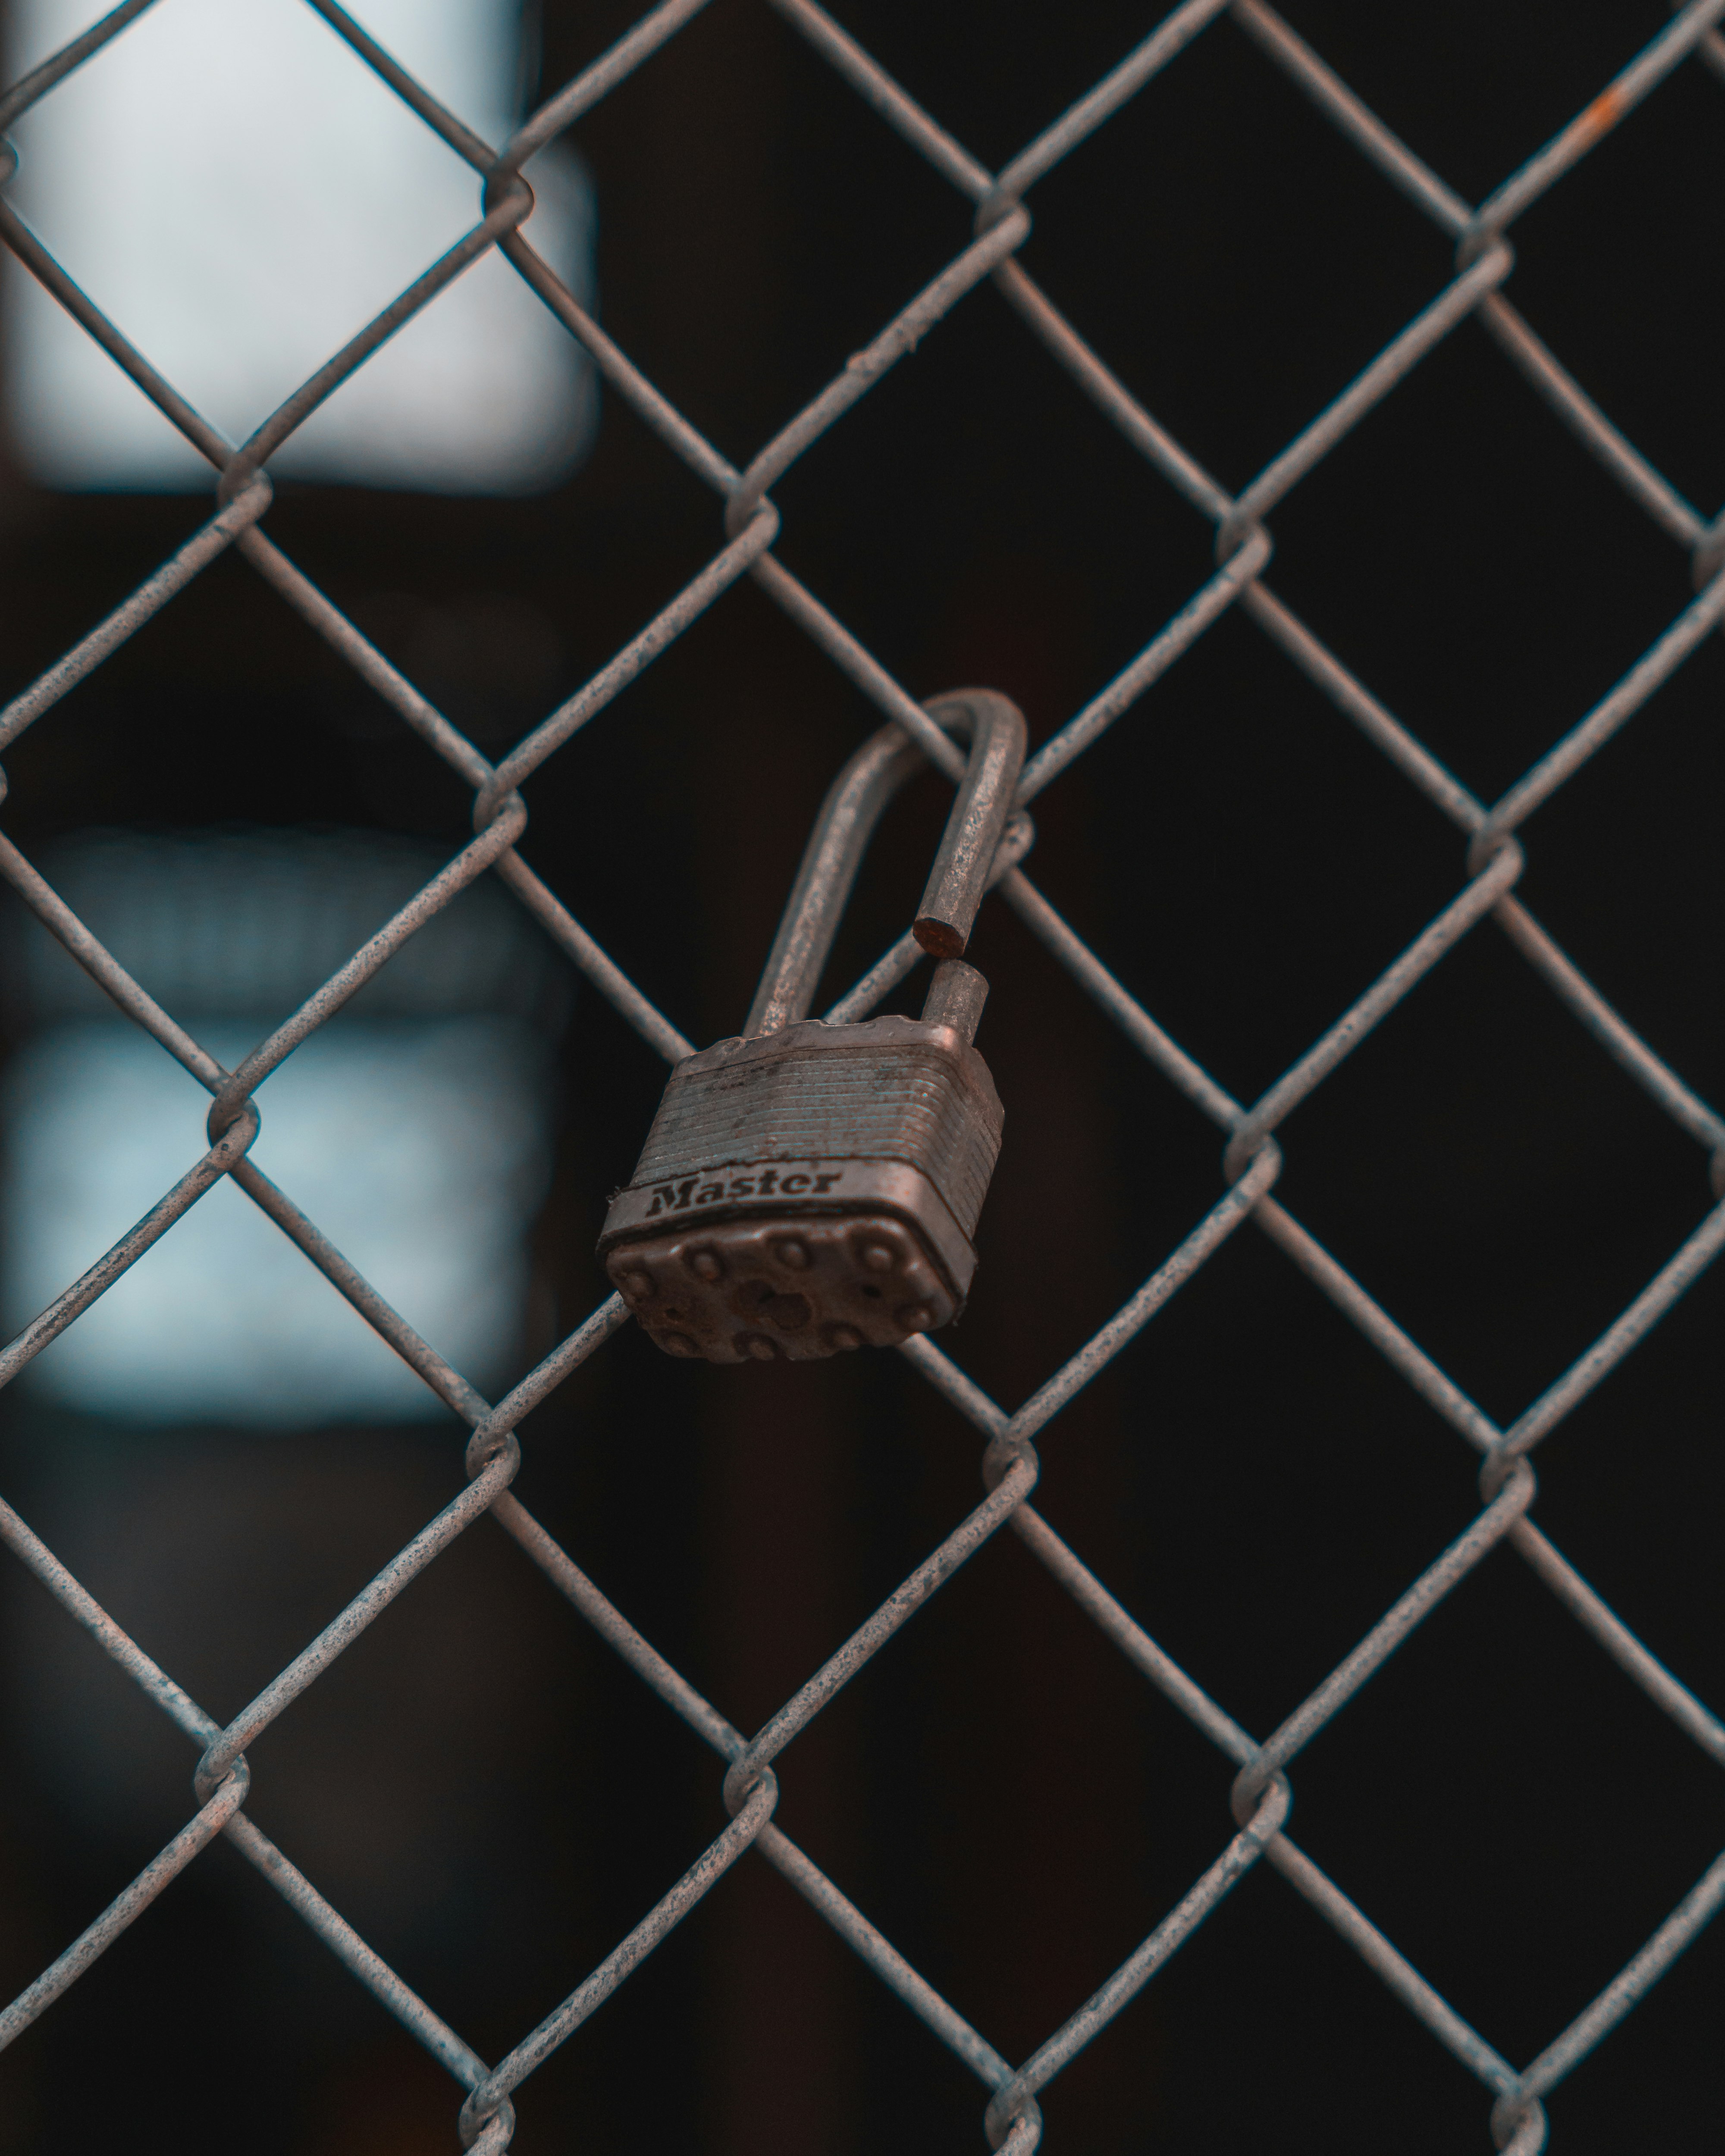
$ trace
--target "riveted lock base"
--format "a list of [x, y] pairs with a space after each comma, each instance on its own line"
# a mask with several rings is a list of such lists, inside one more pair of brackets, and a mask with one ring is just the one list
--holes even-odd
[[963, 1301], [913, 1223], [895, 1212], [868, 1212], [703, 1220], [616, 1246], [607, 1257], [607, 1272], [649, 1337], [668, 1354], [720, 1362], [818, 1359], [862, 1346], [891, 1346], [950, 1322]]

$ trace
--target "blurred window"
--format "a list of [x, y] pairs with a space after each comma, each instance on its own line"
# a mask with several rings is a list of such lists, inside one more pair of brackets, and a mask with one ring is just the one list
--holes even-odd
[[[521, 1356], [529, 1287], [527, 1235], [547, 1180], [550, 1045], [561, 1004], [555, 959], [500, 888], [470, 890], [260, 1086], [256, 1162], [435, 1348], [482, 1388], [507, 1381]], [[300, 1253], [234, 1184], [223, 1180], [33, 1365], [23, 1380], [39, 1399], [105, 1418], [286, 1425], [435, 1418], [447, 1411]], [[141, 983], [230, 1069], [438, 865], [417, 849], [351, 834], [273, 833], [173, 839], [101, 837], [63, 850], [49, 877]], [[157, 1201], [203, 1152], [208, 1094], [151, 1037], [119, 1015], [34, 921], [21, 926], [8, 970], [13, 1024], [27, 1030], [3, 1085], [7, 1168], [3, 1250], [6, 1315], [15, 1329], [49, 1304]]]
[[[23, 116], [13, 131], [22, 162], [8, 198], [75, 280], [193, 406], [237, 442], [475, 223], [480, 180], [301, 0], [162, 0]], [[588, 445], [598, 408], [591, 368], [581, 349], [495, 251], [459, 276], [332, 395], [272, 460], [272, 469], [302, 478], [455, 493], [531, 491], [563, 479]], [[5, 305], [9, 429], [23, 465], [42, 483], [64, 488], [167, 490], [208, 486], [209, 468], [122, 372], [9, 255]], [[353, 13], [424, 84], [490, 141], [501, 141], [519, 115], [525, 74], [521, 0], [361, 0]], [[571, 150], [553, 144], [526, 168], [536, 197], [529, 235], [582, 300], [590, 296], [593, 214], [586, 172]], [[8, 72], [15, 79], [96, 20], [101, 0], [10, 0]]]

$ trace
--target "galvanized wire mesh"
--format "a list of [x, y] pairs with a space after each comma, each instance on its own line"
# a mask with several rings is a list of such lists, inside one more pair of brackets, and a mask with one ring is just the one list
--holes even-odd
[[[813, 0], [772, 0], [779, 13], [878, 116], [976, 207], [973, 241], [739, 471], [654, 386], [566, 290], [518, 230], [532, 200], [521, 168], [536, 152], [655, 56], [703, 1], [668, 0], [543, 105], [501, 149], [480, 140], [331, 0], [310, 0], [351, 49], [479, 176], [480, 219], [455, 245], [237, 447], [220, 437], [110, 322], [1, 198], [0, 229], [16, 254], [211, 463], [217, 512], [120, 606], [0, 713], [0, 747], [16, 740], [219, 555], [232, 547], [473, 789], [475, 839], [234, 1070], [224, 1069], [116, 962], [8, 839], [0, 865], [13, 889], [131, 1019], [213, 1096], [208, 1151], [113, 1250], [0, 1353], [0, 1383], [71, 1324], [222, 1176], [231, 1176], [425, 1383], [471, 1427], [465, 1486], [235, 1719], [220, 1726], [128, 1636], [9, 1506], [0, 1504], [8, 1546], [197, 1747], [196, 1808], [180, 1833], [0, 2017], [0, 2045], [44, 2012], [218, 1835], [224, 1835], [467, 2092], [459, 2112], [464, 2143], [497, 2151], [513, 2132], [512, 2096], [734, 1864], [753, 1850], [783, 1875], [987, 2090], [988, 2138], [1019, 2156], [1039, 2146], [1040, 2096], [1262, 1859], [1330, 1924], [1491, 2097], [1498, 2147], [1530, 2156], [1547, 2136], [1544, 2097], [1630, 2013], [1725, 1901], [1724, 1854], [1594, 2000], [1518, 2068], [1427, 1982], [1286, 1831], [1290, 1768], [1353, 1695], [1487, 1553], [1504, 1543], [1528, 1565], [1599, 1647], [1711, 1758], [1725, 1766], [1725, 1727], [1569, 1564], [1532, 1517], [1537, 1485], [1530, 1457], [1696, 1280], [1725, 1242], [1725, 1122], [1606, 1003], [1517, 897], [1523, 824], [1650, 701], [1725, 614], [1725, 517], [1709, 524], [1625, 439], [1504, 296], [1516, 221], [1673, 72], [1693, 60], [1725, 78], [1725, 0], [1695, 0], [1570, 123], [1475, 208], [1423, 164], [1263, 0], [1188, 0], [997, 174], [988, 172]], [[931, 1340], [902, 1351], [984, 1443], [985, 1497], [801, 1688], [752, 1736], [736, 1727], [653, 1648], [510, 1491], [521, 1456], [516, 1425], [626, 1321], [613, 1297], [499, 1403], [487, 1402], [388, 1304], [252, 1163], [256, 1095], [282, 1061], [470, 882], [501, 877], [588, 980], [669, 1062], [692, 1045], [583, 930], [515, 849], [529, 814], [522, 788], [573, 736], [745, 576], [752, 578], [880, 711], [955, 778], [960, 754], [916, 700], [775, 556], [779, 525], [769, 489], [890, 370], [988, 278], [1125, 442], [1215, 528], [1216, 572], [1025, 767], [1020, 803], [1027, 803], [1122, 717], [1229, 608], [1240, 608], [1466, 840], [1457, 896], [1261, 1098], [1238, 1102], [1153, 1018], [1018, 866], [1021, 829], [997, 885], [1004, 901], [1149, 1062], [1223, 1132], [1224, 1194], [1123, 1307], [1029, 1399], [1009, 1412]], [[502, 2059], [487, 2061], [370, 1948], [247, 1815], [247, 1748], [444, 1548], [488, 1511], [592, 1626], [722, 1761], [728, 1824], [633, 1929]], [[1233, 1825], [1214, 1862], [1110, 1979], [1025, 2060], [1005, 2058], [775, 1824], [778, 1760], [845, 1684], [992, 1535], [1011, 1529], [1150, 1683], [1234, 1763]], [[486, 250], [496, 247], [590, 355], [611, 387], [722, 502], [724, 541], [701, 571], [630, 643], [494, 763], [431, 705], [266, 535], [270, 455], [395, 330]], [[1038, 1514], [1036, 1439], [1243, 1223], [1254, 1223], [1479, 1455], [1481, 1507], [1311, 1695], [1259, 1740], [1212, 1701]], [[1713, 1199], [1699, 1226], [1592, 1346], [1507, 1426], [1493, 1422], [1277, 1200], [1281, 1124], [1488, 916], [1548, 991], [1707, 1156]], [[1686, 551], [1698, 594], [1615, 687], [1494, 803], [1463, 787], [1276, 595], [1266, 581], [1274, 545], [1264, 520], [1465, 319], [1476, 317], [1587, 451]], [[1455, 276], [1239, 494], [1230, 494], [1135, 398], [1016, 259], [1035, 185], [1226, 13], [1353, 147], [1455, 242]], [[0, 99], [8, 126], [155, 3], [128, 0]], [[908, 936], [833, 1008], [854, 1019], [876, 1005], [917, 963]]]

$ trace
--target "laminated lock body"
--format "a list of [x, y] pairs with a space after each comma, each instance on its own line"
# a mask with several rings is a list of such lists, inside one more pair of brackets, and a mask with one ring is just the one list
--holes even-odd
[[715, 1360], [808, 1359], [860, 1346], [891, 1344], [947, 1322], [962, 1307], [976, 1266], [972, 1238], [1000, 1145], [1004, 1114], [984, 1061], [957, 1025], [894, 1016], [843, 1026], [804, 1019], [759, 1037], [726, 1040], [675, 1068], [632, 1180], [610, 1205], [598, 1248], [610, 1278], [649, 1332], [667, 1352]]

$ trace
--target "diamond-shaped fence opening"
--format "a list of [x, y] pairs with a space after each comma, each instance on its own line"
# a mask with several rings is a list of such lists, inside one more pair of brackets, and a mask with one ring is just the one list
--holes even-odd
[[[208, 1101], [181, 1173], [0, 1351], [0, 1383], [71, 1360], [139, 1282], [194, 1358], [265, 1321], [196, 1268], [172, 1274], [215, 1188], [243, 1198], [468, 1431], [464, 1477], [439, 1440], [384, 1429], [116, 1430], [108, 1393], [23, 1387], [6, 1454], [18, 1753], [1, 1881], [18, 2050], [8, 2147], [77, 2146], [80, 2120], [181, 2135], [201, 2076], [248, 2107], [248, 2144], [502, 2150], [596, 2122], [622, 2146], [1704, 2145], [1717, 2071], [1697, 2032], [1717, 1961], [1717, 645], [1725, 532], [1638, 448], [1600, 385], [1645, 399], [1634, 324], [1573, 361], [1518, 300], [1518, 249], [1588, 260], [1608, 158], [1669, 128], [1675, 172], [1702, 172], [1725, 126], [1725, 3], [1592, 10], [1576, 33], [1429, 9], [1391, 51], [1381, 16], [1195, 0], [1129, 23], [1072, 102], [1048, 53], [1076, 44], [1056, 13], [674, 0], [612, 28], [547, 10], [547, 87], [506, 140], [449, 110], [362, 11], [311, 0], [337, 61], [470, 173], [472, 222], [241, 442], [230, 441], [1, 196], [0, 238], [208, 464], [208, 513], [120, 497], [18, 499], [0, 873], [99, 993]], [[828, 773], [883, 720], [951, 781], [961, 753], [924, 704], [957, 677], [1010, 689], [1032, 726], [1019, 798], [1041, 857], [1003, 861], [975, 947], [1009, 1120], [979, 1289], [963, 1331], [811, 1371], [691, 1373], [655, 1357], [588, 1255], [606, 1194], [634, 1160], [652, 1073], [732, 1029]], [[480, 1265], [491, 1247], [439, 1177], [506, 1092], [470, 1059], [431, 1155], [390, 1147], [405, 1092], [389, 998], [481, 890], [515, 915], [452, 1024], [555, 951], [581, 985], [560, 1053], [564, 1114], [526, 1310], [459, 1368], [302, 1209], [270, 1101], [316, 1067], [351, 1072], [326, 1143], [365, 1140], [413, 1233]], [[587, 357], [607, 403], [593, 463], [536, 500], [398, 506], [293, 489], [272, 460], [481, 261], [511, 275]], [[321, 919], [254, 994], [203, 989], [138, 927], [138, 907], [74, 904], [72, 829], [152, 826], [181, 868], [177, 934], [197, 942], [226, 888], [203, 824], [324, 825], [279, 911]], [[596, 175], [603, 320], [526, 229], [536, 156], [577, 141]], [[0, 99], [7, 127], [87, 82], [182, 0], [126, 0]], [[327, 827], [436, 832], [395, 912], [341, 913]], [[885, 1006], [913, 960], [864, 972], [898, 932], [865, 895], [821, 1008]], [[1420, 38], [1470, 41], [1496, 82], [1471, 132], [1409, 72]], [[1623, 172], [1707, 305], [1704, 220], [1658, 162]], [[1605, 54], [1579, 105], [1467, 197], [1514, 92], [1567, 101], [1579, 54]], [[1523, 585], [1465, 619], [1481, 559]], [[193, 1790], [171, 1791], [159, 1734], [176, 1730]]]

